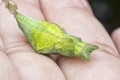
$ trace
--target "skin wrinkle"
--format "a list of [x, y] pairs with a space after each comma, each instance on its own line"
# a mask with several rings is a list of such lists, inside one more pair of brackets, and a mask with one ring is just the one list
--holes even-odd
[[39, 8], [41, 12], [43, 15], [45, 21], [47, 21], [47, 17], [43, 14], [45, 14], [43, 10], [43, 7], [40, 1], [41, 0], [38, 0], [39, 6]]
[[6, 53], [6, 51], [2, 48], [0, 48], [0, 52], [2, 53]]
[[[7, 42], [7, 44], [5, 44], [9, 46], [6, 46], [6, 50], [7, 55], [10, 56], [16, 53], [21, 51], [24, 52], [24, 51], [27, 52], [25, 51], [30, 52], [34, 52], [29, 43], [27, 40], [23, 38], [23, 40], [21, 40], [15, 41], [15, 40]], [[29, 48], [26, 48], [27, 47]]]
[[114, 53], [118, 53], [118, 51], [113, 48], [109, 45], [105, 43], [98, 42], [94, 41], [96, 42], [92, 42], [95, 43], [97, 45], [99, 45], [99, 49], [98, 50], [102, 51], [116, 57], [116, 58], [120, 58], [120, 56], [119, 55], [111, 54]]
[[5, 48], [3, 42], [3, 40], [0, 33], [0, 52], [5, 53], [6, 53]]
[[[32, 48], [31, 50], [31, 47], [27, 44], [25, 43], [26, 44], [22, 44], [11, 46], [10, 48], [10, 45], [8, 49], [7, 47], [7, 52], [6, 52], [8, 56], [11, 56], [21, 52], [29, 52], [27, 53], [32, 52], [34, 52]], [[28, 45], [29, 46], [24, 47], [24, 45]], [[26, 47], [30, 47], [30, 48], [26, 48]]]

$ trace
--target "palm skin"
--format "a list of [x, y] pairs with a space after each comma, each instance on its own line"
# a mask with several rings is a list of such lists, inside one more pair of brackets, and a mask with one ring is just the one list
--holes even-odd
[[95, 19], [90, 9], [85, 0], [39, 0], [41, 1], [35, 0], [17, 0], [16, 2], [18, 5], [19, 10], [23, 13], [32, 17], [37, 18], [44, 20], [45, 19], [48, 21], [56, 23], [60, 25], [60, 26], [64, 26], [64, 29], [70, 34], [80, 37], [87, 42], [96, 44], [100, 46], [100, 49], [92, 53], [91, 60], [89, 61], [83, 61], [76, 58], [57, 57], [55, 62], [51, 57], [39, 54], [36, 54], [27, 41], [25, 37], [18, 27], [16, 22], [13, 16], [9, 13], [7, 9], [4, 8], [4, 4], [1, 4], [0, 11], [0, 33], [1, 37], [0, 42], [1, 53], [0, 57], [1, 61], [0, 72], [0, 80], [89, 80], [119, 80], [120, 78], [119, 73], [120, 75], [120, 60], [118, 51], [120, 50], [119, 45], [120, 39], [118, 35], [120, 34], [120, 29], [113, 33], [112, 37], [115, 42], [117, 49], [115, 47], [112, 40], [111, 40], [106, 32], [103, 28], [101, 24]]

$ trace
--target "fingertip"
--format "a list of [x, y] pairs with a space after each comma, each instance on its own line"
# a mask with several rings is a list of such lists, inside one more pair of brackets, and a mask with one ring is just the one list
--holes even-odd
[[120, 41], [120, 28], [118, 28], [113, 31], [111, 36], [114, 42], [116, 42]]
[[118, 28], [113, 31], [111, 36], [112, 36], [113, 39], [115, 37], [118, 36], [119, 33], [120, 35], [120, 27]]
[[120, 28], [118, 28], [114, 30], [111, 36], [114, 43], [120, 54]]

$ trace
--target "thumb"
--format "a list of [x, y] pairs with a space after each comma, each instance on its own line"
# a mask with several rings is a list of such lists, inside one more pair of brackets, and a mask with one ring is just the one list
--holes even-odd
[[120, 28], [119, 28], [115, 30], [114, 30], [112, 34], [112, 38], [114, 43], [115, 43], [117, 50], [118, 48], [119, 55], [120, 53]]

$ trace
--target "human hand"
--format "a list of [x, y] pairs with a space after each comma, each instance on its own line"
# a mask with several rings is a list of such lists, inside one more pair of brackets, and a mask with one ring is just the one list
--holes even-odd
[[19, 12], [25, 14], [34, 18], [45, 20], [56, 23], [65, 29], [68, 33], [69, 34], [77, 36], [83, 39], [84, 41], [98, 45], [99, 45], [100, 48], [92, 53], [91, 56], [91, 60], [89, 61], [83, 61], [79, 59], [75, 58], [57, 57], [56, 56], [56, 60], [54, 60], [50, 57], [43, 55], [35, 53], [27, 41], [25, 37], [18, 27], [16, 22], [13, 16], [9, 13], [7, 9], [4, 8], [4, 4], [0, 4], [0, 36], [1, 34], [0, 41], [0, 51], [1, 49], [0, 60], [1, 65], [0, 68], [0, 80], [120, 80], [120, 75], [119, 77], [120, 71], [120, 61], [119, 54], [113, 43], [113, 42], [114, 41], [119, 51], [120, 51], [120, 36], [119, 38], [120, 33], [120, 29], [114, 32], [112, 36], [113, 40], [112, 42], [112, 40], [104, 29], [102, 25], [97, 21], [92, 12], [89, 6], [85, 0], [36, 0], [16, 0], [16, 2], [18, 6]]

